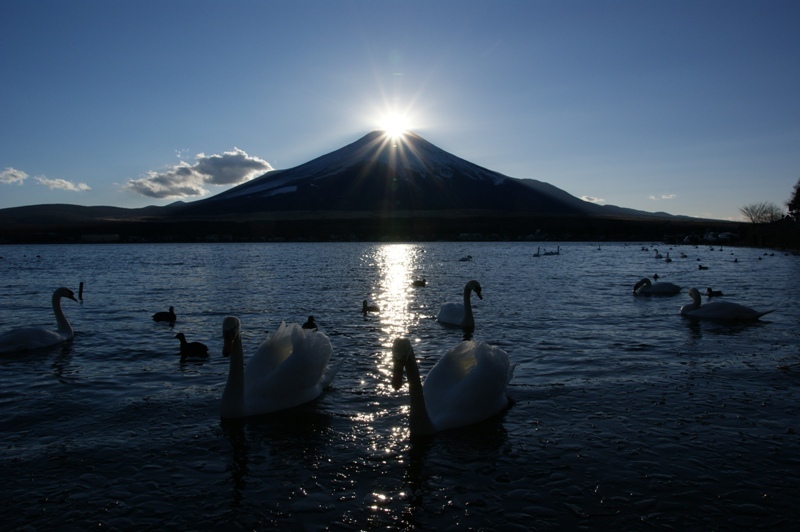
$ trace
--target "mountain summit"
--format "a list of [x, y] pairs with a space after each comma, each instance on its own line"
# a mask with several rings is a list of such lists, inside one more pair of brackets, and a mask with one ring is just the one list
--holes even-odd
[[603, 208], [581, 200], [549, 184], [534, 180], [512, 178], [476, 165], [440, 149], [416, 134], [408, 133], [394, 140], [382, 131], [374, 131], [349, 145], [291, 169], [275, 170], [213, 197], [188, 204], [184, 210], [191, 213], [218, 214], [275, 211], [369, 211], [373, 212], [467, 210], [526, 212], [543, 215], [562, 215], [601, 214]]

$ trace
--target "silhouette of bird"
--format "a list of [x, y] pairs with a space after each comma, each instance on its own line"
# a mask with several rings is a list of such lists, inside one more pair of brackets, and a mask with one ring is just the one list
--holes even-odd
[[183, 333], [179, 333], [174, 337], [180, 340], [180, 351], [181, 359], [184, 359], [188, 357], [206, 357], [209, 355], [207, 346], [200, 342], [187, 342], [185, 335]]
[[174, 323], [176, 320], [176, 315], [174, 311], [174, 307], [170, 306], [168, 311], [161, 311], [153, 314], [152, 319], [156, 322], [163, 322]]

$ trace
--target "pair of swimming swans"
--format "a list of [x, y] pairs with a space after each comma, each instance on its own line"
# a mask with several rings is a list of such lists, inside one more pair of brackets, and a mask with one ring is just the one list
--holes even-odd
[[700, 292], [695, 288], [691, 288], [688, 293], [692, 299], [692, 303], [682, 306], [680, 310], [680, 314], [689, 318], [698, 319], [723, 320], [734, 321], [755, 321], [766, 314], [775, 311], [772, 309], [764, 312], [760, 312], [741, 304], [727, 301], [715, 301], [702, 304]]
[[312, 401], [317, 398], [333, 379], [340, 365], [328, 366], [332, 350], [331, 343], [326, 335], [316, 330], [302, 328], [299, 324], [282, 322], [276, 331], [265, 339], [245, 366], [244, 361], [240, 320], [235, 317], [228, 317], [223, 320], [224, 355], [230, 357], [228, 378], [222, 395], [221, 418], [240, 418], [279, 411]]
[[17, 328], [0, 335], [0, 354], [7, 354], [39, 350], [55, 346], [68, 341], [74, 337], [74, 333], [61, 307], [61, 299], [66, 298], [77, 302], [73, 291], [65, 287], [60, 287], [53, 292], [52, 299], [52, 305], [58, 328], [54, 330], [42, 327], [29, 327]]

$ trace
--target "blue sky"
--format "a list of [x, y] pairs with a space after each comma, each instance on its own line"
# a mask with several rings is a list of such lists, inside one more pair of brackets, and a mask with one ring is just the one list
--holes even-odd
[[525, 0], [391, 1], [95, 0], [0, 0], [0, 208], [45, 203], [138, 207], [193, 200], [219, 193], [270, 168], [290, 168], [339, 148], [380, 127], [383, 116], [392, 111], [405, 114], [411, 130], [453, 154], [508, 176], [546, 181], [575, 196], [624, 207], [722, 219], [739, 219], [741, 205], [770, 200], [783, 207], [800, 175], [800, 1], [681, 1]]

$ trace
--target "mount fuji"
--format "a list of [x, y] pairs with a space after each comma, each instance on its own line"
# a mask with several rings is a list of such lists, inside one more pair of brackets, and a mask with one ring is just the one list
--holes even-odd
[[585, 215], [589, 216], [618, 215], [622, 213], [653, 216], [653, 214], [613, 207], [604, 207], [583, 201], [552, 185], [531, 179], [512, 178], [479, 166], [446, 152], [412, 132], [394, 140], [380, 131], [374, 131], [347, 146], [290, 169], [275, 170], [212, 197], [186, 204], [180, 213], [192, 215], [238, 214], [281, 211], [426, 212], [451, 210], [518, 212], [539, 215]]

